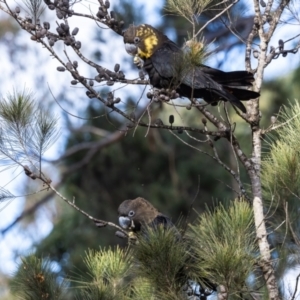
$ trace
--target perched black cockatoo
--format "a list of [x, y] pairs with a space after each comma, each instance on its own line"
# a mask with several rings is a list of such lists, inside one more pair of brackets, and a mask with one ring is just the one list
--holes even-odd
[[[126, 200], [121, 203], [118, 209], [119, 220], [119, 224], [123, 229], [132, 231], [136, 233], [142, 232], [148, 228], [156, 228], [159, 226], [163, 226], [164, 229], [171, 229], [175, 236], [178, 243], [182, 238], [179, 232], [169, 218], [161, 213], [149, 202], [143, 198], [139, 197], [132, 200]], [[207, 299], [207, 297], [213, 294], [216, 290], [216, 286], [212, 284], [207, 280], [203, 278], [203, 282], [210, 287], [205, 287], [196, 282], [191, 280], [187, 280], [184, 286], [183, 290], [187, 296], [186, 299], [201, 300]], [[179, 277], [182, 274], [178, 274]]]
[[161, 225], [165, 227], [174, 226], [171, 221], [168, 217], [162, 214], [149, 202], [143, 198], [139, 197], [132, 200], [126, 200], [121, 203], [118, 209], [119, 218], [119, 222], [120, 226], [124, 229], [134, 231], [132, 232], [137, 232], [141, 230], [143, 225], [145, 225], [153, 227]]
[[136, 65], [143, 66], [144, 70], [148, 73], [151, 85], [155, 88], [162, 88], [174, 90], [181, 96], [189, 98], [203, 98], [207, 103], [216, 104], [219, 100], [228, 101], [239, 109], [246, 114], [246, 108], [240, 100], [249, 100], [259, 97], [259, 93], [239, 87], [251, 87], [254, 80], [253, 74], [246, 71], [240, 71], [226, 72], [206, 66], [202, 64], [190, 64], [185, 58], [183, 50], [179, 47], [160, 31], [147, 24], [143, 24], [138, 26], [131, 25], [124, 33], [124, 40], [126, 51], [131, 55], [135, 56], [134, 61]]

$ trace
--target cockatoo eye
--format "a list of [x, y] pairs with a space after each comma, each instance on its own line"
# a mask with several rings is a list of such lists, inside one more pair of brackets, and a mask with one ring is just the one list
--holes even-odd
[[135, 45], [136, 44], [140, 42], [140, 38], [139, 37], [135, 37], [134, 40]]
[[129, 217], [133, 217], [135, 214], [135, 213], [132, 209], [128, 214]]

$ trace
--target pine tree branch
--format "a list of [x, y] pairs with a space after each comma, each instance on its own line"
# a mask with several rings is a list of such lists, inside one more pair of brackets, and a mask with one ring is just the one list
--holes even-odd
[[38, 179], [42, 181], [44, 185], [48, 187], [51, 190], [59, 197], [69, 205], [76, 210], [91, 220], [99, 227], [103, 227], [108, 226], [116, 228], [117, 230], [121, 232], [126, 236], [128, 236], [128, 234], [124, 229], [117, 225], [111, 222], [98, 219], [92, 216], [86, 212], [84, 211], [75, 204], [75, 198], [72, 202], [65, 197], [59, 192], [57, 190], [51, 183], [51, 180], [49, 179], [41, 173], [41, 175], [36, 174], [32, 172], [31, 171], [27, 166], [24, 166], [24, 170], [26, 175], [31, 178], [34, 179]]

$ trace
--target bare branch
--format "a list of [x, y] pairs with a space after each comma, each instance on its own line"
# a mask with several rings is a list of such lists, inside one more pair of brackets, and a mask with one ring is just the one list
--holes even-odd
[[51, 180], [47, 179], [43, 174], [43, 176], [35, 175], [35, 174], [31, 172], [29, 168], [25, 166], [24, 168], [25, 172], [26, 175], [31, 178], [34, 176], [36, 178], [42, 181], [44, 185], [45, 185], [69, 205], [89, 219], [95, 222], [98, 227], [103, 227], [108, 226], [113, 227], [117, 229], [123, 233], [123, 234], [128, 235], [128, 233], [119, 226], [111, 222], [106, 221], [98, 219], [94, 217], [93, 217], [81, 209], [75, 204], [75, 200], [71, 201], [69, 200], [60, 193], [57, 190], [52, 184], [51, 186]]
[[225, 8], [223, 9], [225, 10], [223, 10], [208, 21], [201, 27], [193, 37], [194, 38], [196, 38], [199, 34], [203, 32], [206, 27], [211, 23], [217, 19], [221, 16], [232, 7], [237, 3], [239, 2], [239, 0], [235, 0]]

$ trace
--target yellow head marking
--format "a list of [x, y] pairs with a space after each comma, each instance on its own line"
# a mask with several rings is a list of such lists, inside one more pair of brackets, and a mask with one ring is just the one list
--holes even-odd
[[143, 59], [145, 59], [151, 57], [154, 51], [155, 46], [157, 46], [158, 42], [158, 38], [155, 32], [150, 28], [142, 24], [136, 32], [136, 36], [140, 37], [141, 38], [141, 42], [139, 47], [138, 48], [138, 56]]

